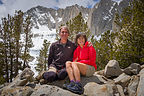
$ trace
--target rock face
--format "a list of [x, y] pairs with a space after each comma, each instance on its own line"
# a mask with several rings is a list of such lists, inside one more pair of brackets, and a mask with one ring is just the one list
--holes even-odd
[[116, 12], [121, 13], [123, 8], [124, 8], [129, 5], [130, 0], [121, 0], [121, 2], [119, 3], [113, 0], [101, 0], [92, 8], [84, 8], [83, 6], [75, 5], [69, 6], [64, 9], [61, 9], [61, 8], [57, 10], [56, 9], [48, 8], [41, 6], [34, 7], [29, 10], [26, 13], [25, 11], [25, 16], [29, 15], [32, 16], [33, 27], [38, 28], [39, 28], [40, 25], [44, 25], [48, 27], [50, 30], [53, 29], [58, 29], [58, 28], [61, 24], [65, 24], [65, 23], [73, 18], [79, 14], [79, 12], [81, 12], [90, 29], [91, 33], [95, 35], [100, 35], [100, 34], [109, 30], [116, 29], [112, 27], [116, 27], [113, 21]]
[[60, 25], [61, 24], [65, 24], [65, 23], [79, 14], [79, 12], [82, 12], [84, 18], [87, 22], [89, 11], [91, 9], [85, 8], [82, 6], [80, 6], [76, 4], [76, 5], [66, 7], [65, 9], [60, 9], [56, 10], [51, 8], [47, 8], [42, 6], [39, 6], [32, 8], [26, 12], [25, 11], [25, 16], [29, 15], [32, 16], [33, 27], [38, 28], [39, 28], [39, 25], [46, 25], [51, 31], [51, 29], [55, 29], [56, 28], [57, 30]]
[[[125, 71], [122, 71], [122, 73], [116, 76], [110, 75], [110, 72], [113, 74], [113, 71], [111, 71], [110, 70], [109, 74], [104, 74], [105, 71], [107, 73], [108, 70], [105, 68], [105, 70], [98, 71], [90, 77], [81, 77], [81, 82], [84, 88], [84, 93], [80, 96], [144, 96], [144, 90], [143, 92], [144, 84], [144, 68], [138, 64], [136, 63], [132, 63], [128, 68], [132, 67], [137, 65], [141, 67], [139, 71], [135, 72], [135, 74], [127, 74], [127, 71], [125, 74]], [[0, 88], [0, 96], [79, 96], [78, 94], [70, 93], [72, 92], [63, 89], [62, 86], [64, 83], [69, 82], [69, 79], [67, 78], [64, 80], [56, 81], [54, 82], [41, 85], [40, 83], [35, 84], [32, 78], [34, 73], [28, 68], [27, 68], [17, 76], [12, 83], [8, 84], [1, 85]], [[105, 66], [109, 66], [111, 61], [111, 64], [114, 65], [112, 64], [117, 64], [119, 63], [115, 60], [110, 60], [108, 64]], [[111, 66], [111, 68], [115, 69], [115, 67], [116, 66]], [[133, 69], [129, 69], [130, 72], [133, 72]]]
[[112, 28], [116, 26], [113, 23], [114, 17], [116, 12], [119, 13], [121, 13], [123, 8], [124, 8], [129, 5], [130, 0], [121, 0], [121, 2], [118, 2], [120, 3], [113, 1], [115, 0], [100, 0], [100, 2], [96, 5], [95, 6], [92, 11], [91, 14], [92, 14], [88, 22], [89, 22], [89, 27], [92, 33], [98, 35], [100, 35], [102, 33], [108, 31], [106, 30], [111, 30], [115, 28]]

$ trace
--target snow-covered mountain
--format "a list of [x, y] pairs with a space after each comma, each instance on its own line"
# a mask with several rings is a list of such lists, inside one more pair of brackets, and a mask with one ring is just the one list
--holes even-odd
[[32, 18], [33, 25], [35, 28], [39, 28], [38, 24], [40, 25], [44, 25], [48, 27], [50, 30], [55, 29], [57, 29], [60, 24], [65, 24], [65, 23], [79, 14], [79, 12], [82, 12], [83, 14], [83, 16], [86, 20], [87, 22], [89, 11], [91, 9], [85, 8], [83, 7], [76, 4], [76, 5], [71, 6], [64, 8], [66, 9], [61, 9], [55, 10], [57, 9], [48, 8], [41, 6], [39, 6], [32, 8], [25, 13], [25, 15], [29, 15], [33, 17]]
[[88, 25], [91, 31], [94, 35], [100, 35], [102, 33], [108, 31], [106, 30], [111, 30], [113, 26], [112, 25], [112, 21], [113, 23], [114, 16], [116, 12], [121, 13], [123, 8], [127, 6], [131, 0], [118, 0], [116, 3], [116, 0], [100, 0], [98, 3], [97, 2], [93, 8], [84, 8], [83, 6], [75, 5], [69, 6], [64, 9], [61, 9], [61, 8], [57, 10], [56, 9], [48, 8], [41, 6], [37, 6], [30, 9], [26, 12], [25, 11], [25, 15], [29, 15], [32, 16], [33, 26], [34, 27], [38, 29], [39, 27], [39, 25], [44, 25], [48, 27], [50, 31], [51, 30], [54, 29], [58, 29], [58, 28], [61, 24], [65, 24], [65, 23], [79, 14], [79, 12], [81, 12], [86, 22], [87, 20], [88, 24]]
[[30, 15], [32, 18], [32, 26], [33, 24], [32, 30], [33, 36], [32, 40], [34, 44], [34, 47], [30, 49], [32, 50], [30, 52], [32, 56], [36, 57], [35, 58], [30, 64], [33, 70], [36, 65], [34, 65], [38, 62], [36, 62], [36, 58], [39, 54], [39, 50], [41, 49], [44, 39], [46, 39], [51, 42], [51, 43], [55, 41], [55, 37], [56, 31], [61, 24], [65, 24], [65, 23], [79, 14], [79, 12], [81, 12], [86, 22], [88, 22], [88, 25], [92, 33], [93, 34], [98, 36], [99, 35], [108, 30], [112, 30], [114, 26], [113, 22], [115, 13], [117, 12], [120, 13], [122, 12], [122, 8], [128, 6], [130, 0], [120, 0], [116, 2], [115, 0], [101, 0], [93, 7], [95, 8], [85, 8], [82, 6], [77, 5], [69, 6], [64, 9], [60, 9], [62, 8], [55, 10], [57, 9], [48, 8], [41, 6], [37, 6], [30, 9], [26, 12], [25, 11], [25, 16]]

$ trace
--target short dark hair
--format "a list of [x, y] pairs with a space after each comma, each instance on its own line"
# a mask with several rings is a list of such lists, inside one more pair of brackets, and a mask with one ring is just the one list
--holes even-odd
[[69, 30], [67, 26], [61, 26], [59, 30], [59, 34], [60, 33], [62, 28], [66, 29], [68, 32], [69, 34]]
[[82, 37], [80, 36], [84, 37], [85, 41], [86, 44], [87, 39], [86, 35], [82, 33], [78, 33], [80, 34], [77, 34], [75, 39], [75, 43], [78, 45], [77, 41], [79, 37]]

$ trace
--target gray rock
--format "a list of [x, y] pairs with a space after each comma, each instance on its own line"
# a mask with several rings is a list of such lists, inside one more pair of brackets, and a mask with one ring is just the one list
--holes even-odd
[[25, 68], [21, 73], [17, 75], [13, 81], [13, 82], [8, 85], [9, 87], [22, 86], [26, 85], [27, 83], [28, 82], [32, 80], [33, 78], [34, 72], [29, 68]]
[[37, 90], [30, 95], [32, 96], [79, 96], [79, 95], [72, 93], [71, 92], [60, 88], [56, 86], [45, 85], [41, 85], [41, 87], [40, 85], [38, 89], [37, 87]]
[[144, 96], [144, 69], [142, 69], [139, 74], [140, 75], [140, 79], [137, 90], [136, 96]]
[[130, 83], [128, 85], [128, 92], [129, 96], [136, 96], [136, 93], [139, 81], [139, 77], [137, 76], [132, 76], [131, 79]]
[[129, 82], [131, 78], [130, 76], [125, 74], [126, 73], [122, 73], [120, 76], [114, 79], [115, 83], [121, 85], [124, 89], [127, 85], [128, 87]]
[[122, 72], [121, 68], [119, 67], [119, 63], [115, 60], [110, 60], [106, 66], [104, 72], [105, 76], [108, 77], [112, 77], [119, 76]]
[[141, 69], [143, 69], [144, 67], [144, 65], [141, 65]]
[[[90, 77], [83, 77], [82, 75], [81, 80], [82, 86], [84, 86], [88, 83], [90, 82], [94, 82], [100, 84], [105, 84], [103, 83], [108, 82], [108, 78], [107, 80], [104, 76], [100, 77], [102, 76], [96, 76], [98, 75], [94, 76], [94, 75]], [[49, 85], [53, 85], [57, 86], [61, 88], [63, 88], [63, 84], [67, 83], [65, 84], [69, 83], [69, 78], [68, 77], [64, 80], [58, 80], [50, 83], [46, 83]]]
[[96, 71], [95, 74], [102, 75], [104, 76], [104, 69], [102, 70]]
[[125, 68], [123, 72], [129, 75], [134, 75], [138, 74], [141, 69], [141, 68], [140, 64], [136, 63], [132, 63], [129, 67]]
[[[9, 95], [10, 94], [19, 94], [19, 91], [23, 89], [22, 86], [26, 85], [30, 80], [31, 82], [31, 79], [33, 79], [34, 72], [28, 68], [25, 68], [22, 72], [17, 75], [13, 81], [13, 82], [2, 88], [2, 92], [0, 93], [7, 94], [8, 96], [12, 96], [13, 95]], [[4, 95], [6, 96], [7, 95]], [[14, 95], [15, 96], [17, 96], [15, 95]], [[18, 96], [20, 95], [17, 95]]]
[[123, 89], [121, 85], [116, 85], [119, 93], [120, 95], [121, 96], [125, 96], [124, 93]]
[[17, 87], [13, 88], [8, 88], [7, 90], [3, 90], [1, 94], [0, 95], [1, 96], [30, 96], [33, 92], [34, 90], [32, 88], [28, 87]]
[[113, 94], [113, 89], [114, 85], [112, 84], [106, 84], [100, 85], [96, 83], [92, 82], [88, 83], [84, 86], [85, 92], [84, 90], [84, 95], [89, 96], [113, 96], [114, 92]]
[[[82, 75], [81, 80], [82, 86], [84, 86], [84, 94], [81, 94], [85, 96], [143, 96], [144, 94], [143, 90], [144, 88], [144, 69], [143, 69], [138, 73], [140, 74], [136, 75], [130, 76], [124, 73], [120, 74], [117, 78], [113, 79], [111, 77], [111, 79], [104, 76], [103, 77], [104, 72], [109, 72], [104, 70], [103, 70], [94, 73], [93, 76], [89, 77], [83, 77]], [[63, 84], [68, 83], [69, 83], [69, 79], [68, 77], [64, 80], [58, 80], [54, 82], [43, 85], [37, 84], [36, 85], [33, 81], [32, 83], [31, 80], [33, 76], [34, 73], [28, 68], [27, 67], [24, 71], [17, 75], [17, 76], [12, 83], [2, 85], [0, 88], [0, 96], [78, 96], [78, 95], [66, 90], [62, 89]], [[107, 71], [108, 69], [110, 73], [108, 75], [113, 76], [111, 72], [113, 72], [114, 70], [111, 69], [116, 69], [119, 68], [118, 62], [115, 60], [111, 60], [108, 65], [107, 67]], [[133, 67], [132, 65], [132, 68], [136, 68], [138, 67]], [[110, 69], [113, 70], [110, 72]], [[115, 70], [116, 72], [118, 71], [116, 70]], [[116, 76], [118, 75], [113, 75]], [[120, 70], [122, 70], [121, 68]]]

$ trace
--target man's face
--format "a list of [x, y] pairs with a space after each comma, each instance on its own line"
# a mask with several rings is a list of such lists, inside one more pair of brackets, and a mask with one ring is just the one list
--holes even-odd
[[69, 34], [67, 30], [68, 29], [62, 28], [60, 33], [59, 34], [61, 39], [65, 39], [66, 41], [68, 38]]

